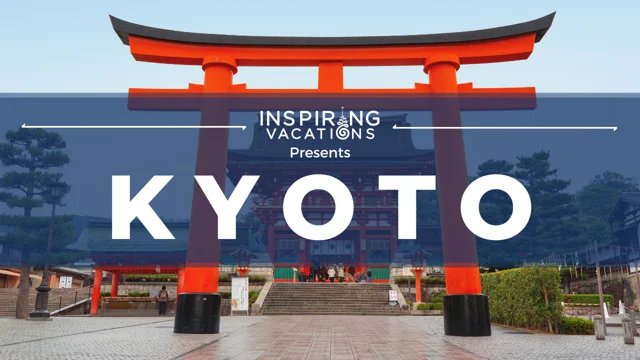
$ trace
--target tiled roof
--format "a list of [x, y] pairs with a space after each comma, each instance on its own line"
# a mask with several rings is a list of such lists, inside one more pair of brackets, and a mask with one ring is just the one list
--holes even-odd
[[[158, 240], [153, 238], [142, 224], [138, 222], [131, 223], [130, 240], [113, 240], [112, 235], [111, 222], [90, 222], [75, 242], [67, 247], [68, 250], [85, 251], [89, 251], [93, 253], [120, 253], [132, 255], [137, 254], [160, 253], [185, 253], [187, 249], [189, 230], [189, 222], [166, 222], [165, 224], [175, 238], [174, 240]], [[239, 225], [237, 233], [238, 244], [245, 243], [247, 239], [249, 226]]]
[[640, 205], [640, 192], [626, 192], [621, 194], [620, 199], [631, 204], [636, 205]]
[[112, 235], [111, 222], [106, 222], [100, 223], [92, 222], [82, 231], [77, 241], [67, 247], [69, 250], [88, 251], [99, 253], [111, 253], [115, 252], [126, 253], [179, 252], [185, 252], [187, 247], [188, 233], [189, 228], [187, 223], [166, 223], [176, 240], [155, 240], [141, 223], [131, 223], [131, 240], [113, 240]]
[[620, 196], [613, 209], [612, 209], [608, 218], [609, 222], [612, 223], [616, 221], [621, 221], [629, 205], [633, 205], [636, 206], [640, 205], [640, 192], [623, 192]]

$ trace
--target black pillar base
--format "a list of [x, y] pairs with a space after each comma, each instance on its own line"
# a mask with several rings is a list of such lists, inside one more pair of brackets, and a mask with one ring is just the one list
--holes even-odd
[[488, 303], [488, 296], [481, 294], [473, 295], [447, 295], [443, 297], [443, 306], [445, 335], [470, 337], [475, 336], [491, 336], [491, 328]]
[[185, 293], [178, 295], [176, 313], [174, 324], [174, 333], [199, 334], [216, 334], [220, 332], [221, 302], [221, 295], [214, 293]]
[[48, 320], [52, 320], [50, 316], [50, 315], [49, 311], [45, 310], [35, 310], [29, 314], [29, 318], [26, 319], [29, 320], [43, 320], [47, 321]]
[[43, 282], [43, 284], [35, 289], [38, 291], [36, 297], [35, 310], [29, 314], [29, 318], [34, 319], [46, 319], [50, 318], [50, 314], [48, 310], [48, 301], [50, 289], [46, 283], [47, 282]]

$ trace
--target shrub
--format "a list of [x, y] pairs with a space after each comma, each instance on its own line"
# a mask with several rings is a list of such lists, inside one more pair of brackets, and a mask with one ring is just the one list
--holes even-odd
[[[599, 294], [563, 294], [563, 301], [566, 303], [571, 303], [592, 304], [599, 304]], [[613, 306], [614, 298], [612, 295], [607, 294], [603, 294], [603, 301], [607, 303], [611, 306]]]
[[111, 295], [112, 294], [108, 291], [104, 292], [100, 292], [100, 296], [101, 298], [104, 297], [110, 297]]
[[266, 280], [264, 276], [255, 275], [257, 276], [250, 275], [249, 278], [249, 282], [252, 283], [264, 283]]
[[409, 284], [410, 280], [412, 285], [414, 282], [414, 278], [406, 277], [395, 277], [393, 279], [396, 284]]
[[[421, 283], [426, 284], [442, 284], [446, 283], [444, 277], [440, 276], [432, 276], [428, 277], [422, 277], [421, 279]], [[395, 283], [400, 285], [401, 284], [408, 284], [415, 285], [415, 277], [395, 277], [394, 280]]]
[[128, 274], [124, 276], [125, 280], [129, 282], [177, 282], [177, 275], [173, 274]]
[[[260, 293], [260, 291], [249, 291], [249, 301], [250, 305], [254, 303], [257, 299]], [[230, 292], [219, 292], [219, 293], [222, 297], [222, 299], [231, 299], [232, 293]]]
[[249, 304], [250, 306], [254, 304], [259, 296], [260, 292], [258, 291], [250, 291], [249, 294]]
[[412, 301], [408, 301], [407, 299], [406, 303], [407, 305], [412, 306], [413, 304], [413, 302]]
[[129, 292], [128, 295], [130, 297], [148, 297], [150, 296], [150, 292], [148, 291], [144, 292]]
[[560, 321], [559, 328], [559, 334], [584, 335], [593, 335], [595, 330], [594, 329], [594, 323], [587, 319], [579, 318], [565, 317]]
[[434, 297], [431, 301], [431, 303], [442, 303], [442, 297]]
[[483, 293], [489, 296], [489, 307], [491, 321], [505, 325], [539, 330], [544, 329], [550, 332], [558, 331], [558, 322], [562, 321], [563, 315], [561, 302], [562, 298], [560, 271], [556, 268], [538, 268], [529, 267], [489, 273], [481, 274], [481, 278]]
[[445, 284], [445, 278], [441, 276], [433, 276], [435, 277], [430, 277], [422, 278], [422, 281], [426, 284]]
[[417, 305], [417, 310], [424, 310], [422, 311], [429, 310], [442, 310], [443, 303], [421, 303]]

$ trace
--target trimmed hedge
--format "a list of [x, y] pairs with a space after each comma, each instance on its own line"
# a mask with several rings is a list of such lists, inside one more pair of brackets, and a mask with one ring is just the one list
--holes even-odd
[[505, 325], [537, 330], [546, 330], [550, 332], [558, 332], [558, 324], [564, 317], [562, 309], [562, 296], [560, 271], [556, 268], [531, 268], [527, 267], [491, 273], [481, 274], [481, 278], [483, 293], [489, 297], [489, 308], [491, 321]]
[[167, 274], [125, 274], [124, 277], [126, 281], [133, 282], [177, 282], [177, 275]]
[[[421, 277], [421, 283], [424, 284], [445, 284], [445, 278], [442, 276], [433, 276], [431, 277]], [[393, 281], [397, 284], [409, 284], [415, 285], [415, 277], [395, 277]]]
[[421, 303], [417, 305], [417, 310], [442, 310], [443, 308], [443, 304], [441, 303]]
[[[147, 291], [148, 292], [129, 292], [128, 295], [124, 296], [124, 295], [117, 297], [149, 297], [150, 295], [151, 294]], [[111, 297], [111, 292], [109, 291], [105, 291], [107, 292], [100, 292], [100, 297]]]
[[435, 297], [430, 301], [433, 303], [442, 303], [443, 299], [442, 301], [442, 297]]
[[[260, 293], [260, 291], [249, 291], [249, 298], [250, 304], [253, 304], [257, 299]], [[232, 292], [219, 292], [219, 293], [222, 297], [222, 299], [231, 299]], [[253, 301], [250, 300], [254, 299], [253, 300]]]
[[[599, 304], [599, 294], [563, 294], [563, 301], [568, 304], [574, 303], [587, 304]], [[613, 295], [607, 294], [603, 294], [603, 301], [609, 304], [609, 306], [613, 306], [614, 300]]]
[[[257, 275], [249, 275], [249, 282], [252, 283], [265, 283], [267, 279], [263, 276]], [[219, 278], [219, 283], [229, 283], [231, 282], [231, 278], [235, 276], [226, 274], [224, 275], [220, 275]]]
[[594, 324], [593, 322], [587, 319], [580, 318], [564, 317], [559, 325], [559, 334], [576, 335], [593, 335], [595, 331]]
[[259, 291], [250, 291], [249, 294], [249, 304], [250, 306], [254, 304], [257, 300], [258, 297], [260, 293]]

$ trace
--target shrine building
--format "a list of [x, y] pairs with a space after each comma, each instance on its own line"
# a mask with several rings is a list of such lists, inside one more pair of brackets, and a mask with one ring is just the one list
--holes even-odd
[[[435, 175], [434, 150], [415, 148], [410, 131], [396, 131], [393, 126], [408, 126], [407, 115], [383, 116], [375, 131], [375, 138], [344, 142], [329, 139], [313, 142], [299, 140], [267, 139], [267, 128], [254, 124], [252, 143], [248, 149], [229, 149], [227, 166], [229, 178], [235, 185], [244, 174], [259, 174], [260, 178], [247, 202], [251, 202], [251, 209], [260, 223], [237, 224], [236, 240], [221, 240], [220, 273], [236, 272], [238, 264], [232, 253], [243, 246], [256, 256], [249, 263], [251, 275], [262, 275], [277, 282], [297, 281], [297, 271], [308, 275], [315, 263], [325, 271], [327, 267], [342, 264], [351, 275], [369, 272], [371, 282], [389, 282], [391, 276], [408, 276], [407, 267], [410, 262], [405, 256], [418, 246], [432, 254], [433, 266], [442, 266], [442, 246], [439, 226], [418, 226], [417, 240], [397, 240], [397, 191], [378, 191], [378, 175]], [[155, 240], [141, 223], [134, 221], [131, 225], [131, 240], [112, 240], [110, 222], [92, 222], [68, 250], [89, 251], [97, 271], [118, 274], [164, 273], [181, 275], [186, 259], [189, 229], [189, 222], [171, 222], [165, 223], [176, 240]], [[352, 192], [354, 201], [354, 216], [348, 228], [333, 240], [317, 241], [300, 238], [286, 224], [282, 211], [282, 204], [285, 193], [292, 182], [311, 174], [326, 174], [340, 179]], [[312, 224], [324, 224], [332, 218], [335, 207], [330, 195], [322, 191], [310, 192], [302, 206], [305, 217]], [[290, 159], [289, 154], [291, 145], [309, 148], [325, 148], [349, 147], [351, 151], [350, 159]]]

